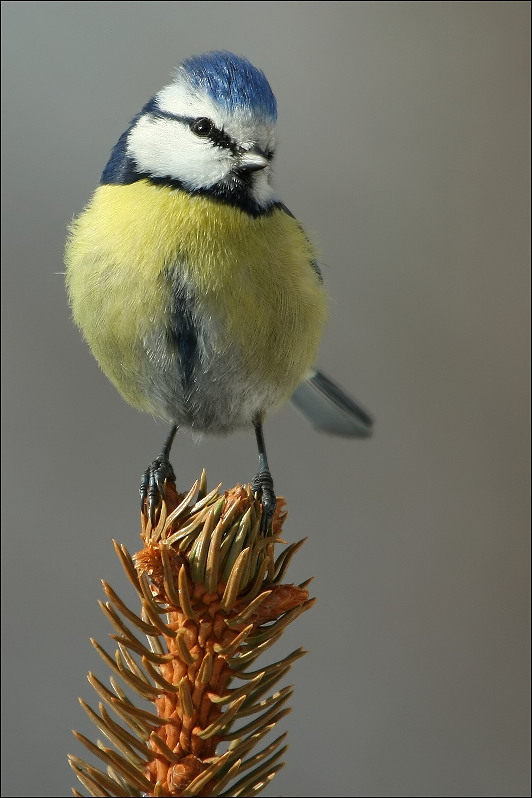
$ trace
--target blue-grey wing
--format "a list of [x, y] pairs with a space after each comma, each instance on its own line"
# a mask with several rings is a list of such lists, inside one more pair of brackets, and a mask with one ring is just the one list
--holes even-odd
[[316, 370], [309, 375], [298, 387], [291, 398], [292, 403], [310, 422], [314, 428], [322, 432], [345, 437], [368, 437], [372, 434], [373, 419], [361, 406], [352, 399], [336, 384], [321, 372]]

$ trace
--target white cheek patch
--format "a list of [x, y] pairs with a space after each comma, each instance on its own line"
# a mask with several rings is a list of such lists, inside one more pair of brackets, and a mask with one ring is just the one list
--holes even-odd
[[[234, 180], [234, 170], [238, 165], [238, 157], [229, 149], [215, 145], [209, 138], [195, 135], [186, 121], [160, 116], [154, 111], [141, 117], [130, 130], [127, 140], [126, 153], [134, 162], [137, 170], [156, 178], [168, 178], [178, 181], [190, 190], [208, 189], [219, 183]], [[234, 109], [231, 114], [228, 109], [216, 104], [208, 95], [185, 82], [177, 82], [165, 87], [155, 96], [156, 104], [163, 113], [177, 117], [194, 118], [206, 117], [211, 120], [218, 129], [223, 131], [244, 150], [256, 146], [265, 152], [273, 151], [275, 146], [274, 125], [255, 118], [251, 109], [245, 107]], [[268, 165], [264, 170], [256, 171], [248, 188], [249, 194], [259, 206], [266, 207], [276, 200], [276, 196], [271, 184], [271, 169]]]
[[155, 177], [176, 179], [193, 189], [212, 186], [226, 176], [231, 167], [231, 155], [222, 149], [214, 146], [209, 140], [195, 136], [187, 125], [173, 120], [144, 116], [139, 119], [128, 135], [126, 153], [134, 161], [139, 171], [147, 173]]

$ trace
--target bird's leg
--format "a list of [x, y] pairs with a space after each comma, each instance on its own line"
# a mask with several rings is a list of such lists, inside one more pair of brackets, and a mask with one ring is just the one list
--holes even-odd
[[175, 475], [169, 459], [170, 450], [177, 430], [177, 425], [173, 425], [168, 436], [165, 441], [162, 451], [146, 470], [141, 477], [140, 489], [141, 505], [141, 511], [143, 511], [146, 500], [149, 518], [154, 526], [156, 511], [160, 507], [164, 494], [164, 484], [166, 480], [175, 482]]
[[261, 526], [263, 530], [269, 529], [276, 507], [276, 496], [274, 490], [273, 480], [269, 469], [266, 452], [262, 426], [262, 416], [257, 416], [253, 422], [256, 436], [259, 459], [259, 470], [252, 482], [252, 490], [261, 498], [263, 514]]

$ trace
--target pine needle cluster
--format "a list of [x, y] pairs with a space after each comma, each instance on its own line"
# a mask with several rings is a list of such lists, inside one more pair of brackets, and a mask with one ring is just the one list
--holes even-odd
[[[142, 550], [132, 557], [124, 546], [115, 543], [115, 550], [139, 597], [140, 611], [130, 610], [108, 583], [102, 583], [108, 601], [100, 605], [115, 630], [116, 651], [112, 657], [95, 641], [91, 641], [111, 670], [110, 689], [89, 672], [89, 681], [101, 699], [98, 712], [81, 700], [82, 706], [107, 741], [94, 743], [76, 731], [75, 735], [104, 766], [102, 770], [74, 756], [68, 757], [76, 776], [92, 796], [255, 796], [263, 790], [283, 765], [286, 733], [259, 748], [261, 742], [287, 713], [292, 687], [272, 691], [304, 651], [300, 649], [267, 666], [250, 669], [254, 662], [277, 641], [290, 623], [313, 604], [307, 590], [308, 581], [299, 585], [282, 583], [289, 562], [303, 541], [289, 545], [276, 558], [275, 551], [286, 515], [283, 499], [279, 499], [272, 525], [266, 531], [261, 526], [262, 510], [250, 487], [240, 485], [220, 495], [220, 486], [207, 493], [205, 472], [186, 495], [176, 493], [174, 484], [166, 484], [166, 495], [155, 528], [144, 512], [141, 517]], [[140, 707], [140, 700], [152, 702], [149, 710]]]

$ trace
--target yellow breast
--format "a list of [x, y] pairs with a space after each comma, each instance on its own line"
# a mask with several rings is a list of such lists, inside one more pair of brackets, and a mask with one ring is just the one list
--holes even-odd
[[[74, 315], [100, 365], [130, 402], [143, 409], [151, 409], [140, 379], [135, 382], [142, 353], [142, 340], [155, 329], [165, 329], [172, 304], [169, 270], [177, 269], [180, 280], [190, 287], [199, 304], [197, 315], [218, 330], [220, 349], [226, 353], [232, 351], [250, 380], [263, 380], [279, 386], [279, 396], [288, 397], [315, 360], [326, 314], [326, 295], [312, 264], [315, 254], [298, 222], [279, 208], [256, 218], [222, 203], [141, 181], [128, 185], [103, 185], [97, 189], [89, 205], [72, 225], [66, 253], [67, 285]], [[130, 375], [127, 389], [121, 375]]]

